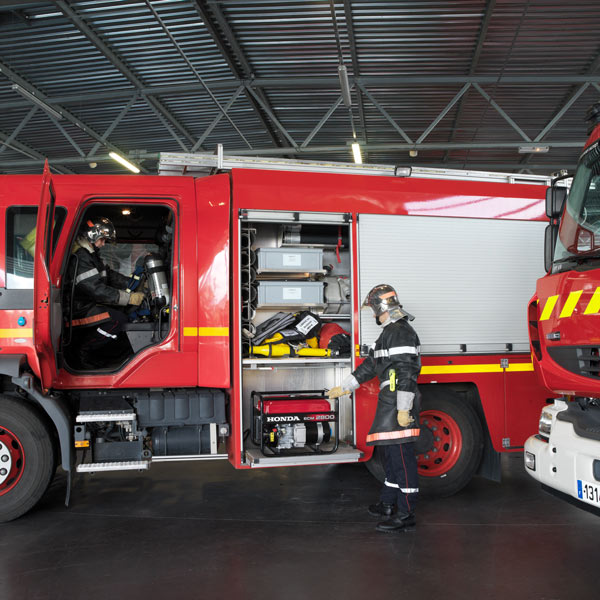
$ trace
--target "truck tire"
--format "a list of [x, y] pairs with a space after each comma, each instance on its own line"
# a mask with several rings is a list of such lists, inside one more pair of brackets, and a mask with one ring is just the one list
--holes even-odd
[[479, 467], [484, 445], [482, 428], [478, 417], [471, 405], [449, 390], [430, 389], [423, 393], [420, 417], [421, 428], [431, 431], [432, 444], [417, 456], [421, 492], [429, 496], [446, 497], [455, 494], [468, 484]]
[[49, 428], [34, 407], [17, 400], [0, 395], [0, 523], [14, 520], [28, 511], [39, 501], [51, 483], [56, 467], [56, 452]]
[[[447, 497], [456, 493], [469, 483], [479, 466], [483, 449], [483, 434], [480, 422], [473, 408], [449, 390], [429, 390], [422, 395], [420, 419], [422, 433], [420, 442], [417, 442], [417, 454], [420, 494], [430, 497]], [[376, 446], [372, 459], [366, 463], [367, 469], [383, 483], [385, 477], [383, 462], [383, 452]]]

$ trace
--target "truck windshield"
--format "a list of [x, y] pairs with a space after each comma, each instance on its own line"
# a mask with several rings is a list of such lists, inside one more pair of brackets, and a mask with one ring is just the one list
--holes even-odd
[[585, 152], [581, 159], [571, 187], [561, 221], [554, 257], [554, 263], [562, 263], [571, 259], [578, 260], [600, 257], [600, 146], [597, 142]]

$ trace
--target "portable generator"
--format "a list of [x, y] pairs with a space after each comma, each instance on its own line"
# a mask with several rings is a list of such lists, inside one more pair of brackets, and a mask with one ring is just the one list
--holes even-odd
[[336, 451], [339, 443], [338, 428], [338, 403], [337, 399], [331, 401], [326, 398], [324, 389], [319, 391], [285, 392], [252, 392], [253, 419], [252, 424], [252, 439], [265, 455], [288, 453], [298, 454], [328, 454]]

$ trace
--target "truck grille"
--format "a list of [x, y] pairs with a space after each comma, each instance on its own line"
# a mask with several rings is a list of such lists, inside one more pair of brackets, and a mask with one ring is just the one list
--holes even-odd
[[596, 346], [573, 346], [569, 347], [556, 347], [548, 348], [548, 354], [559, 365], [569, 371], [581, 376], [600, 379], [600, 347]]

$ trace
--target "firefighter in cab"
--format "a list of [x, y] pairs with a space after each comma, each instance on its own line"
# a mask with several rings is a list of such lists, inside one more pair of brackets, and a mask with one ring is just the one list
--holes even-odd
[[414, 529], [416, 523], [414, 511], [418, 495], [418, 478], [415, 442], [420, 432], [418, 421], [420, 399], [417, 384], [417, 380], [421, 367], [419, 338], [409, 322], [413, 317], [403, 310], [393, 286], [381, 284], [374, 287], [365, 298], [362, 307], [371, 309], [382, 332], [359, 367], [343, 381], [341, 386], [332, 388], [329, 392], [329, 398], [335, 398], [350, 393], [363, 383], [378, 375], [380, 387], [375, 417], [367, 437], [367, 445], [377, 445], [382, 446], [386, 476], [379, 503], [369, 506], [369, 514], [388, 518], [377, 525], [377, 530], [384, 532], [400, 532]]
[[85, 220], [83, 228], [73, 247], [66, 280], [65, 293], [66, 319], [70, 332], [70, 342], [67, 347], [67, 355], [70, 366], [81, 369], [93, 369], [117, 366], [134, 353], [123, 328], [128, 318], [122, 311], [127, 305], [139, 306], [144, 298], [143, 292], [132, 292], [127, 289], [129, 278], [107, 267], [100, 257], [99, 250], [108, 242], [116, 242], [116, 233], [112, 222], [106, 217]]

